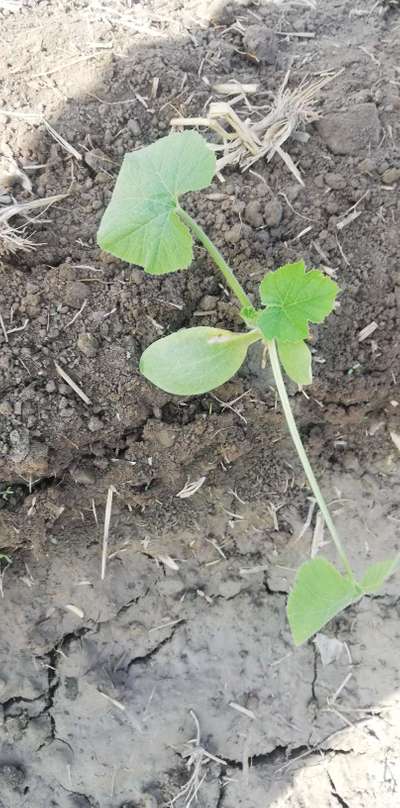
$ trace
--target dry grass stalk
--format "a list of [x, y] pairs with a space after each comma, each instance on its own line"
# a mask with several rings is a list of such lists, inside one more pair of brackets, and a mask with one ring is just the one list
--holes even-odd
[[105, 512], [104, 526], [103, 543], [102, 549], [101, 570], [101, 580], [105, 580], [107, 562], [109, 534], [110, 528], [112, 508], [113, 496], [115, 492], [115, 488], [111, 485], [108, 489]]
[[18, 12], [22, 8], [23, 4], [23, 0], [0, 0], [0, 11]]
[[0, 114], [9, 117], [14, 117], [32, 125], [38, 125], [43, 124], [46, 129], [56, 142], [60, 144], [69, 154], [79, 160], [82, 160], [82, 155], [67, 141], [58, 133], [42, 114], [31, 112], [21, 112], [17, 110], [5, 109], [0, 109]]
[[22, 203], [13, 203], [0, 208], [0, 251], [2, 248], [5, 252], [14, 253], [20, 250], [27, 252], [35, 250], [37, 246], [26, 233], [26, 224], [18, 227], [15, 227], [10, 224], [10, 219], [16, 216], [20, 216], [24, 218], [28, 221], [33, 221], [28, 215], [30, 211], [35, 210], [40, 208], [44, 208], [44, 212], [53, 204], [59, 201], [67, 196], [67, 194], [62, 194], [54, 196]]
[[303, 82], [295, 89], [287, 88], [290, 72], [289, 70], [267, 115], [257, 122], [248, 119], [244, 122], [228, 102], [212, 102], [209, 107], [207, 117], [181, 118], [172, 118], [171, 125], [175, 127], [196, 126], [204, 126], [214, 131], [223, 141], [222, 145], [214, 146], [215, 150], [223, 154], [217, 161], [217, 170], [221, 171], [226, 166], [237, 165], [244, 171], [248, 169], [257, 161], [265, 156], [269, 162], [276, 153], [282, 158], [299, 183], [303, 184], [302, 178], [291, 157], [282, 147], [298, 128], [318, 119], [320, 115], [315, 106], [322, 88], [337, 77], [338, 73], [326, 75], [309, 83]]
[[151, 10], [146, 10], [146, 4], [135, 4], [134, 0], [90, 0], [88, 7], [88, 12], [91, 19], [99, 21], [106, 22], [111, 26], [121, 28], [135, 34], [142, 34], [147, 36], [158, 37], [168, 36], [168, 31], [171, 26], [171, 22], [175, 22], [176, 26], [180, 24], [178, 20], [172, 21], [168, 16], [155, 13]]
[[375, 331], [378, 327], [378, 325], [375, 320], [371, 322], [361, 330], [358, 335], [358, 342], [362, 342], [371, 336]]
[[183, 808], [190, 808], [193, 802], [197, 801], [199, 791], [205, 779], [206, 775], [204, 768], [211, 760], [223, 766], [227, 765], [225, 761], [213, 755], [205, 749], [200, 743], [201, 735], [199, 722], [194, 712], [190, 709], [190, 714], [196, 726], [196, 737], [186, 743], [187, 749], [184, 751], [182, 756], [187, 760], [186, 767], [191, 774], [187, 782], [173, 799], [168, 803], [171, 808], [177, 803], [182, 802]]
[[85, 404], [90, 405], [91, 401], [87, 395], [84, 392], [72, 379], [60, 365], [55, 361], [55, 367], [58, 374], [71, 388], [84, 402]]
[[312, 10], [317, 10], [317, 0], [271, 0], [272, 4], [276, 5], [281, 8], [285, 9], [292, 8], [308, 8]]
[[206, 480], [206, 476], [201, 476], [198, 480], [191, 482], [188, 481], [183, 488], [176, 495], [177, 498], [184, 499], [193, 496], [202, 486]]

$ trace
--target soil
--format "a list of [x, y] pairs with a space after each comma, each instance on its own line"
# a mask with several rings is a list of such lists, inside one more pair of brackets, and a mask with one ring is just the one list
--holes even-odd
[[[196, 762], [201, 808], [273, 808], [398, 806], [399, 680], [399, 604], [397, 579], [390, 579], [380, 594], [348, 609], [325, 630], [330, 662], [319, 640], [294, 650], [286, 624], [285, 602], [297, 565], [310, 554], [315, 518], [304, 532], [310, 495], [280, 414], [270, 373], [255, 348], [238, 376], [213, 394], [181, 400], [153, 388], [137, 372], [141, 351], [162, 334], [193, 324], [233, 327], [241, 322], [205, 253], [197, 247], [193, 269], [163, 278], [150, 277], [98, 250], [95, 234], [124, 154], [168, 133], [173, 116], [200, 116], [216, 96], [214, 84], [232, 79], [259, 84], [246, 115], [256, 121], [276, 94], [288, 72], [289, 88], [332, 71], [334, 78], [320, 91], [319, 120], [306, 125], [307, 137], [284, 145], [304, 177], [302, 187], [278, 155], [243, 172], [227, 168], [207, 191], [185, 199], [186, 206], [231, 261], [247, 291], [254, 296], [265, 271], [303, 256], [307, 266], [322, 265], [341, 286], [340, 306], [324, 325], [313, 329], [314, 381], [306, 396], [289, 385], [292, 403], [304, 440], [357, 570], [400, 551], [399, 452], [390, 434], [400, 434], [399, 360], [400, 280], [398, 257], [400, 166], [400, 14], [396, 8], [383, 9], [374, 1], [312, 0], [296, 3], [91, 0], [0, 3], [0, 193], [6, 202], [66, 195], [46, 210], [12, 222], [35, 244], [35, 250], [10, 252], [0, 240], [1, 330], [0, 383], [0, 546], [7, 557], [2, 560], [0, 808], [154, 808], [167, 804], [187, 807], [192, 793], [183, 791]], [[99, 580], [105, 506], [109, 490], [114, 491], [106, 577]], [[193, 497], [177, 497], [188, 481], [203, 481]], [[62, 368], [88, 398], [85, 403], [59, 373]], [[56, 143], [40, 116], [67, 142]], [[25, 174], [5, 177], [11, 161]], [[328, 542], [322, 552], [335, 559]]]

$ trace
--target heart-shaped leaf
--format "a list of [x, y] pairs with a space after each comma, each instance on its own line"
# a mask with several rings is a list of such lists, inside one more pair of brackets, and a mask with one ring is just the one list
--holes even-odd
[[145, 377], [166, 392], [178, 395], [195, 395], [207, 392], [223, 384], [233, 376], [243, 363], [249, 345], [261, 338], [259, 333], [251, 332], [240, 334], [221, 329], [200, 326], [182, 330], [156, 341], [145, 350], [140, 360], [140, 370]]
[[312, 383], [311, 353], [308, 347], [304, 341], [294, 342], [284, 342], [278, 341], [277, 345], [280, 360], [285, 371], [289, 377], [299, 385], [307, 385]]
[[288, 599], [287, 611], [288, 619], [295, 645], [300, 645], [321, 629], [327, 622], [353, 602], [359, 599], [362, 593], [356, 583], [340, 573], [330, 562], [323, 558], [315, 558], [304, 563], [297, 572], [293, 588]]
[[97, 237], [99, 246], [106, 251], [130, 263], [145, 267], [145, 271], [154, 274], [162, 274], [187, 267], [192, 262], [192, 236], [176, 212], [179, 196], [189, 191], [199, 190], [209, 185], [215, 172], [215, 156], [203, 138], [193, 130], [169, 135], [144, 148], [126, 155], [119, 173], [111, 200], [102, 218]]
[[292, 264], [288, 264], [265, 276], [260, 285], [261, 301], [266, 308], [258, 315], [257, 325], [267, 340], [275, 339], [285, 342], [297, 342], [308, 337], [308, 322], [319, 323], [332, 311], [339, 288], [337, 284], [318, 270], [305, 271], [304, 261]]
[[379, 590], [387, 578], [389, 578], [395, 571], [399, 564], [399, 559], [391, 559], [372, 564], [367, 569], [360, 583], [360, 584], [365, 594], [372, 594]]

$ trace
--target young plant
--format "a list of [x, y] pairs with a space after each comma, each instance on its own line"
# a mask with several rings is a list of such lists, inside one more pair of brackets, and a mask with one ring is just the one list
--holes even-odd
[[193, 236], [201, 243], [223, 275], [226, 284], [238, 300], [246, 329], [239, 333], [205, 326], [184, 329], [156, 341], [141, 356], [140, 370], [147, 379], [165, 391], [181, 396], [203, 394], [225, 383], [239, 370], [252, 343], [262, 341], [267, 348], [278, 394], [291, 436], [310, 486], [337, 550], [344, 572], [339, 572], [329, 561], [321, 557], [306, 561], [298, 570], [288, 601], [287, 614], [295, 645], [303, 643], [343, 609], [363, 596], [377, 591], [398, 564], [398, 559], [380, 562], [369, 567], [361, 581], [356, 579], [306, 454], [294, 418], [282, 375], [281, 364], [288, 376], [301, 386], [312, 382], [310, 351], [305, 341], [309, 334], [309, 322], [320, 324], [332, 310], [339, 288], [333, 281], [317, 270], [306, 271], [303, 261], [286, 265], [266, 274], [259, 287], [261, 306], [256, 309], [221, 254], [201, 228], [180, 204], [179, 199], [185, 192], [203, 189], [211, 183], [215, 172], [215, 157], [204, 139], [194, 131], [172, 134], [146, 147], [125, 156], [110, 203], [103, 216], [98, 233], [98, 243], [101, 248], [130, 263], [142, 266], [147, 273], [160, 275], [188, 267], [192, 261]]

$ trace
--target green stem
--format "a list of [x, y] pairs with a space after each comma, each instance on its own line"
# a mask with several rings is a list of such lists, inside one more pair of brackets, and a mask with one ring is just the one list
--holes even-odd
[[348, 559], [340, 539], [326, 503], [318, 484], [304, 448], [293, 414], [282, 375], [281, 368], [276, 347], [276, 342], [273, 340], [267, 342], [272, 371], [278, 393], [290, 433], [292, 439], [310, 486], [326, 524], [346, 572], [353, 581], [354, 576]]
[[[299, 434], [285, 386], [276, 347], [276, 341], [272, 340], [267, 342], [271, 366], [276, 386], [291, 437], [308, 481], [336, 548], [344, 568], [350, 579], [354, 582], [354, 577], [351, 567], [326, 503], [311, 466]], [[244, 308], [253, 305], [231, 269], [219, 251], [200, 227], [184, 209], [177, 205], [177, 212], [180, 217], [193, 233], [198, 240], [205, 248], [214, 262], [221, 271], [227, 284]], [[250, 332], [256, 337], [255, 332]], [[250, 341], [257, 341], [258, 338]]]
[[189, 214], [178, 205], [176, 209], [182, 221], [186, 224], [196, 237], [205, 248], [214, 262], [222, 273], [228, 286], [239, 301], [243, 307], [251, 307], [252, 303], [239, 282], [236, 278], [232, 270], [226, 262], [222, 255], [201, 228]]

